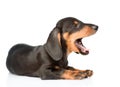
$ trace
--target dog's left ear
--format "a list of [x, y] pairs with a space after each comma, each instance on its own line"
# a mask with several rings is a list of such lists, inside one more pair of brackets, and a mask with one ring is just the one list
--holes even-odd
[[[58, 35], [60, 35], [60, 30], [58, 28], [54, 28], [51, 32], [49, 36], [46, 44], [45, 43], [45, 48], [48, 53], [55, 61], [59, 61], [62, 57], [63, 56], [61, 44], [59, 39], [58, 41]], [[60, 40], [60, 37], [59, 38]]]

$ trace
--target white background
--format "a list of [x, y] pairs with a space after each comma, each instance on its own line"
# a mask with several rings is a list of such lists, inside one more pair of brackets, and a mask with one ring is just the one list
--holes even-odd
[[[119, 32], [120, 28], [120, 4], [119, 0], [40, 0], [0, 0], [0, 87], [58, 87], [112, 87], [120, 87], [120, 59], [120, 40], [119, 42], [120, 34]], [[19, 43], [24, 43], [35, 46], [40, 45], [45, 43], [50, 32], [55, 26], [55, 25], [59, 19], [63, 18], [66, 17], [75, 17], [86, 23], [91, 23], [99, 25], [99, 29], [97, 33], [94, 35], [90, 37], [84, 39], [83, 42], [86, 47], [90, 49], [90, 54], [87, 56], [78, 55], [74, 53], [70, 54], [68, 59], [69, 61], [69, 65], [73, 66], [80, 69], [91, 69], [94, 71], [94, 75], [90, 78], [83, 80], [70, 81], [60, 80], [50, 80], [44, 81], [37, 78], [18, 76], [10, 74], [6, 68], [5, 63], [8, 51], [14, 44]]]

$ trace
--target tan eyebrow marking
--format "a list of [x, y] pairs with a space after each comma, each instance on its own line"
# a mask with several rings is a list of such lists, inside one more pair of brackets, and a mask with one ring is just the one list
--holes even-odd
[[75, 23], [77, 26], [78, 22], [79, 21], [74, 21], [74, 25]]

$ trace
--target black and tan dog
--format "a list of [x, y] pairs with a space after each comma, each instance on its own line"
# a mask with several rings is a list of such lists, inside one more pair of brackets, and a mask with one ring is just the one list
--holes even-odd
[[84, 23], [75, 18], [70, 17], [60, 20], [56, 25], [56, 26], [51, 32], [46, 43], [42, 46], [37, 46], [35, 47], [23, 44], [18, 44], [12, 47], [8, 54], [7, 60], [6, 64], [9, 71], [14, 74], [28, 76], [36, 77], [40, 77], [42, 79], [81, 79], [89, 77], [93, 74], [92, 70], [79, 70], [72, 67], [68, 66], [68, 63], [67, 58], [69, 54], [73, 51], [73, 52], [80, 53], [84, 55], [87, 55], [89, 52], [82, 43], [82, 38], [89, 36], [97, 32], [98, 27], [97, 25], [89, 24]]

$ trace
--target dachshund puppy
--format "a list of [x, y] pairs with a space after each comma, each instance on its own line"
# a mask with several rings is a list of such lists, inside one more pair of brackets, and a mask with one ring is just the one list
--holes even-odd
[[77, 79], [83, 79], [92, 76], [93, 72], [92, 70], [79, 70], [69, 66], [68, 65], [67, 56], [72, 52], [76, 52], [74, 53], [85, 55], [89, 54], [89, 50], [83, 45], [82, 40], [85, 37], [95, 34], [98, 29], [98, 27], [97, 25], [84, 23], [77, 19], [72, 17], [68, 17], [68, 18], [61, 19], [56, 25], [52, 31], [51, 32], [46, 43], [44, 45], [36, 46], [31, 46], [24, 44], [18, 44], [12, 47], [9, 52], [8, 55], [6, 63], [6, 65], [8, 69], [11, 73], [19, 75], [35, 77], [39, 77], [42, 79], [67, 79], [72, 80]]

